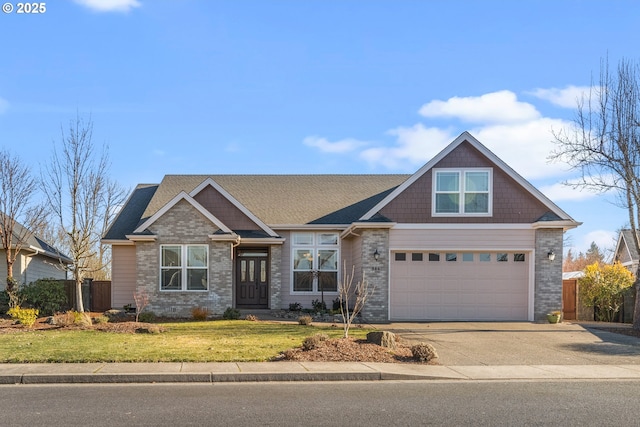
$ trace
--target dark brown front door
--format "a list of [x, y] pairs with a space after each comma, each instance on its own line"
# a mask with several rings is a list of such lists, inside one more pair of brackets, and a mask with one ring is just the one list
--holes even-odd
[[268, 279], [269, 275], [268, 266], [268, 250], [239, 250], [237, 254], [236, 267], [236, 305], [239, 307], [252, 308], [268, 308]]

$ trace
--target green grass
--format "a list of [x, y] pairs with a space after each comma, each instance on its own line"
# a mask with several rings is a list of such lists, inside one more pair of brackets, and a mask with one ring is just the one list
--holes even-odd
[[[0, 334], [0, 363], [91, 362], [212, 362], [247, 361], [267, 361], [287, 349], [300, 346], [304, 338], [319, 332], [325, 333], [331, 337], [341, 337], [343, 332], [341, 327], [323, 327], [238, 320], [234, 321], [214, 321], [163, 323], [158, 325], [165, 327], [168, 331], [158, 334], [131, 334], [85, 330], [70, 330], [58, 329]], [[365, 329], [350, 329], [350, 336], [361, 338], [366, 335]]]

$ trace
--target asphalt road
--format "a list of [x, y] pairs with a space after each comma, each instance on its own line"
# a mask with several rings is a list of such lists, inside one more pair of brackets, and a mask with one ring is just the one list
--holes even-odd
[[5, 426], [141, 426], [211, 426], [215, 425], [250, 426], [272, 425], [285, 426], [357, 426], [452, 425], [495, 426], [534, 425], [573, 426], [594, 425], [637, 425], [640, 414], [637, 398], [640, 394], [640, 381], [566, 381], [446, 382], [424, 381], [420, 382], [294, 383], [252, 383], [201, 385], [164, 384], [136, 385], [114, 385], [0, 386], [0, 425]]

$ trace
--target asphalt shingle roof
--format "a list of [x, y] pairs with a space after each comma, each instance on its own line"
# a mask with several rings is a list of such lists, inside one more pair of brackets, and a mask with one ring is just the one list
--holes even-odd
[[103, 238], [107, 240], [123, 240], [127, 234], [131, 234], [140, 223], [157, 212], [182, 191], [189, 193], [209, 178], [213, 180], [267, 225], [336, 224], [348, 224], [355, 221], [411, 175], [166, 175], [160, 184], [138, 185], [109, 230]]

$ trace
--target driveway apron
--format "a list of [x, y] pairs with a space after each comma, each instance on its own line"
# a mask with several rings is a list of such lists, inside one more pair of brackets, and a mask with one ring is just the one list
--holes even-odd
[[640, 339], [596, 329], [574, 323], [544, 324], [524, 322], [438, 322], [434, 323], [393, 323], [380, 329], [391, 330], [407, 343], [424, 342], [431, 343], [437, 350], [440, 364], [447, 366], [500, 365], [605, 365], [640, 364]]

